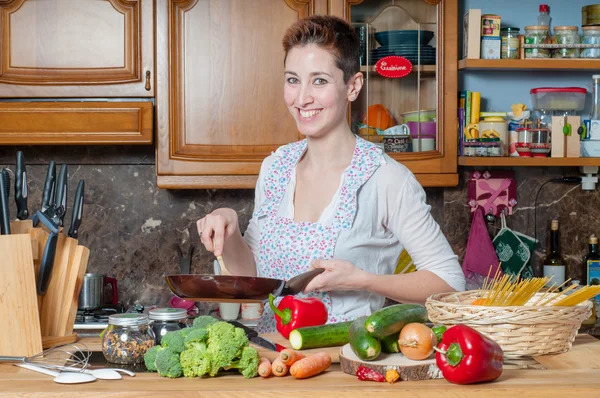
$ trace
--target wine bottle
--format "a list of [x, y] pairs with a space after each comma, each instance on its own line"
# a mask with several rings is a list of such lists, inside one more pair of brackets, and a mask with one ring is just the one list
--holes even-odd
[[565, 282], [566, 268], [565, 261], [560, 252], [560, 236], [558, 220], [552, 220], [551, 225], [549, 245], [546, 256], [543, 262], [543, 269], [544, 277], [552, 278], [547, 285], [549, 287], [553, 285], [558, 286]]

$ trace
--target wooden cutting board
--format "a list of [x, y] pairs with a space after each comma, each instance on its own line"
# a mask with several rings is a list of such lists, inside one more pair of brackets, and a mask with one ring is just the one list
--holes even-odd
[[402, 381], [426, 380], [431, 379], [439, 379], [443, 377], [434, 359], [429, 359], [421, 361], [414, 361], [407, 358], [403, 355], [399, 353], [393, 354], [387, 354], [383, 353], [374, 361], [364, 361], [357, 357], [352, 350], [349, 344], [347, 344], [341, 348], [339, 357], [342, 370], [348, 374], [355, 375], [358, 368], [362, 366], [372, 369], [384, 375], [388, 369], [393, 368], [398, 372]]
[[[333, 363], [340, 363], [340, 357], [339, 355], [341, 347], [337, 346], [338, 347], [327, 347], [312, 349], [305, 350], [299, 351], [306, 355], [310, 355], [314, 354], [318, 352], [324, 352], [328, 353], [331, 357]], [[269, 340], [274, 343], [279, 344], [287, 348], [291, 348], [290, 342], [278, 333], [267, 333], [260, 336]], [[253, 344], [251, 345], [258, 350], [260, 357], [265, 357], [272, 361], [280, 354], [278, 352], [269, 350], [265, 348]]]

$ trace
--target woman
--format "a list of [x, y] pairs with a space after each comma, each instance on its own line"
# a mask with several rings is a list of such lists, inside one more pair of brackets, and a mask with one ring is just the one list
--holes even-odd
[[[354, 135], [347, 123], [348, 102], [356, 100], [363, 85], [359, 62], [359, 41], [350, 25], [338, 18], [327, 16], [314, 16], [299, 21], [289, 28], [283, 40], [285, 73], [284, 100], [305, 139], [280, 148], [263, 162], [255, 191], [255, 211], [244, 236], [240, 233], [237, 214], [231, 209], [218, 209], [196, 222], [202, 243], [216, 255], [221, 255], [230, 274], [288, 279], [311, 268], [324, 268], [324, 272], [313, 279], [305, 289], [307, 295], [320, 297], [329, 309], [329, 322], [347, 321], [382, 308], [386, 297], [401, 302], [424, 302], [430, 294], [464, 289], [465, 281], [458, 261], [425, 202], [425, 193], [409, 170], [383, 153], [379, 147]], [[411, 255], [418, 270], [414, 273], [395, 275], [394, 270], [403, 247]], [[274, 331], [273, 313], [266, 308], [258, 327], [260, 332]]]

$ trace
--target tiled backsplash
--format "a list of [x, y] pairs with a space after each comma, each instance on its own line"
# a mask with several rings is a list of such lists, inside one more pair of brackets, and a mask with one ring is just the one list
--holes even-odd
[[[0, 163], [14, 170], [15, 152], [23, 149], [28, 168], [30, 194], [29, 201], [30, 212], [38, 210], [48, 161], [52, 159], [59, 165], [65, 162], [69, 165], [68, 211], [65, 220], [70, 220], [73, 196], [79, 179], [85, 179], [86, 185], [83, 221], [80, 231], [80, 242], [91, 249], [88, 271], [102, 273], [118, 279], [120, 299], [125, 304], [166, 304], [171, 295], [162, 275], [178, 272], [178, 260], [175, 245], [196, 246], [191, 268], [193, 273], [211, 273], [214, 257], [200, 245], [195, 225], [195, 221], [218, 207], [231, 207], [239, 212], [242, 231], [246, 228], [253, 209], [254, 190], [165, 190], [156, 188], [154, 153], [153, 147], [2, 147], [0, 151]], [[582, 191], [580, 186], [547, 184], [539, 195], [537, 212], [538, 238], [543, 242], [538, 248], [535, 262], [543, 255], [548, 219], [558, 217], [561, 222], [562, 248], [572, 274], [577, 275], [580, 259], [587, 250], [587, 237], [592, 233], [600, 233], [600, 197], [597, 191]], [[428, 202], [432, 207], [432, 214], [440, 224], [454, 250], [462, 259], [469, 235], [470, 219], [464, 182], [471, 170], [461, 170], [461, 181], [457, 188], [426, 188]], [[508, 218], [508, 227], [531, 236], [534, 236], [534, 201], [537, 190], [543, 182], [567, 173], [578, 174], [576, 169], [519, 168], [515, 170], [518, 185], [517, 204], [514, 215]], [[14, 200], [11, 199], [11, 214], [15, 214]]]

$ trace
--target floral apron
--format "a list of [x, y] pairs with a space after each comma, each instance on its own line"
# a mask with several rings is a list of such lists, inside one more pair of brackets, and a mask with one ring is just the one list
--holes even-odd
[[[254, 214], [257, 218], [266, 217], [261, 226], [261, 235], [259, 243], [258, 266], [260, 276], [287, 280], [310, 269], [314, 259], [332, 259], [340, 232], [351, 228], [357, 209], [357, 191], [371, 176], [379, 166], [382, 158], [382, 151], [372, 143], [357, 137], [357, 142], [350, 166], [346, 171], [347, 175], [341, 188], [339, 202], [336, 208], [334, 221], [327, 226], [316, 222], [298, 222], [278, 215], [278, 210], [285, 195], [292, 173], [306, 149], [307, 141], [303, 140], [283, 147], [278, 151], [279, 157], [274, 161], [265, 180], [265, 202]], [[326, 292], [311, 292], [307, 294], [298, 294], [297, 297], [318, 297], [324, 302], [328, 310], [328, 324], [351, 320], [344, 315], [332, 313], [331, 296]], [[260, 333], [276, 332], [274, 314], [267, 304], [257, 328]], [[280, 302], [281, 298], [277, 298], [276, 305]]]

